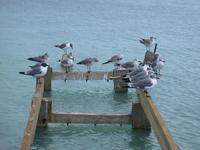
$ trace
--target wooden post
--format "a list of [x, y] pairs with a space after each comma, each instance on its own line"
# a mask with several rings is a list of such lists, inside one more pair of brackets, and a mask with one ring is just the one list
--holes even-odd
[[31, 144], [33, 143], [35, 134], [36, 128], [37, 123], [40, 109], [41, 105], [42, 98], [44, 87], [44, 79], [42, 78], [38, 78], [36, 79], [37, 81], [35, 95], [32, 99], [31, 112], [30, 112], [27, 124], [23, 138], [21, 145], [21, 150], [27, 150], [31, 149]]
[[39, 115], [37, 125], [37, 127], [47, 127], [48, 123], [48, 117], [50, 116], [48, 112], [49, 108], [49, 100], [47, 98], [43, 98], [42, 101]]
[[140, 103], [138, 102], [134, 103], [132, 105], [132, 120], [133, 118], [132, 127], [135, 129], [150, 129], [151, 127], [149, 122]]
[[[121, 79], [115, 79], [117, 80], [113, 80], [114, 86], [114, 91], [117, 93], [124, 92], [128, 92], [128, 88], [123, 88], [126, 87], [128, 84]], [[120, 70], [114, 69], [113, 72], [113, 76], [118, 76], [127, 74], [129, 71], [130, 70]]]
[[155, 52], [147, 51], [146, 51], [144, 59], [144, 63], [147, 64], [152, 63], [156, 61], [159, 55], [154, 53]]
[[149, 121], [153, 130], [154, 130], [156, 136], [160, 144], [162, 150], [178, 150], [180, 149], [173, 139], [168, 129], [165, 124], [165, 123], [160, 114], [157, 108], [153, 102], [149, 94], [147, 97], [146, 94], [144, 91], [140, 90], [139, 93], [139, 102], [140, 102], [145, 114]]
[[52, 72], [52, 68], [50, 67], [48, 67], [47, 73], [44, 77], [44, 90], [41, 106], [38, 119], [37, 123], [37, 127], [47, 127], [49, 118], [51, 115], [49, 114], [49, 110], [51, 110], [51, 84]]
[[44, 91], [51, 91], [51, 83], [52, 73], [52, 69], [49, 65], [47, 73], [44, 77]]
[[154, 50], [154, 55], [156, 52], [157, 48], [157, 44], [156, 42]]

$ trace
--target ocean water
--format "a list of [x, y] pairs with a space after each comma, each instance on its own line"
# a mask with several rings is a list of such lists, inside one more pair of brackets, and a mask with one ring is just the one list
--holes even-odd
[[[35, 78], [18, 75], [18, 72], [28, 69], [27, 65], [34, 64], [26, 60], [27, 57], [40, 55], [46, 52], [50, 55], [50, 65], [56, 70], [61, 70], [57, 60], [62, 56], [62, 51], [53, 47], [53, 45], [67, 41], [73, 42], [74, 46], [73, 52], [76, 62], [88, 56], [96, 57], [101, 61], [93, 67], [93, 70], [113, 70], [111, 65], [102, 65], [100, 64], [114, 54], [122, 53], [124, 56], [124, 61], [136, 58], [143, 60], [145, 49], [138, 41], [138, 37], [147, 37], [152, 35], [157, 37], [158, 49], [159, 55], [167, 61], [165, 67], [162, 71], [162, 77], [157, 86], [153, 89], [150, 92], [154, 101], [166, 123], [174, 139], [181, 149], [188, 150], [196, 150], [200, 149], [200, 95], [198, 91], [200, 88], [200, 84], [199, 80], [200, 76], [200, 56], [199, 52], [200, 48], [199, 44], [200, 38], [200, 1], [196, 0], [178, 0], [174, 1], [170, 0], [163, 1], [155, 0], [144, 1], [120, 0], [75, 0], [53, 0], [34, 1], [20, 0], [0, 0], [0, 7], [0, 90], [0, 149], [5, 150], [12, 150], [19, 149], [30, 109], [31, 99], [34, 94]], [[82, 125], [50, 124], [48, 128], [38, 130], [34, 144], [32, 149], [49, 149], [47, 150], [60, 149], [84, 150], [87, 149], [97, 150], [106, 149], [120, 150], [143, 149], [147, 150], [161, 149], [153, 132], [141, 131], [133, 131], [129, 125], [96, 125]], [[136, 98], [134, 90], [129, 90], [128, 94], [114, 94], [112, 82], [100, 81], [91, 81], [87, 82], [83, 81], [54, 81], [52, 94], [53, 98], [53, 111], [78, 112], [93, 112], [102, 113], [106, 112], [115, 113], [129, 113], [131, 110], [131, 104]], [[84, 66], [75, 66], [73, 70], [85, 70]]]

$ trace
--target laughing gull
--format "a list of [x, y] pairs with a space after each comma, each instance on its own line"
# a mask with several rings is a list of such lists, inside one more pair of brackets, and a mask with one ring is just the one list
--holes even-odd
[[137, 70], [133, 70], [133, 71], [128, 73], [127, 75], [130, 76], [134, 76], [142, 72], [146, 72], [147, 74], [148, 70], [151, 70], [152, 69], [149, 65], [145, 64], [141, 67], [141, 65]]
[[28, 58], [28, 60], [42, 63], [45, 62], [47, 62], [48, 58], [48, 54], [46, 53], [43, 55], [41, 55], [36, 57], [32, 57]]
[[20, 74], [33, 76], [36, 77], [41, 77], [46, 75], [48, 69], [48, 65], [46, 63], [42, 63], [41, 66], [37, 67], [34, 68], [26, 72], [19, 72]]
[[54, 45], [54, 47], [57, 47], [65, 51], [68, 51], [66, 50], [70, 48], [73, 49], [73, 44], [68, 42], [64, 42], [66, 43], [63, 43], [59, 45]]
[[155, 74], [155, 72], [151, 70], [148, 70], [147, 72], [143, 70], [143, 71], [133, 76], [130, 76], [128, 80], [128, 81], [126, 79], [126, 82], [136, 82], [137, 81], [150, 77], [150, 76]]
[[68, 53], [64, 53], [62, 56], [62, 58], [63, 59], [59, 60], [61, 67], [65, 68], [67, 73], [69, 70], [70, 72], [71, 67], [72, 68], [74, 64], [74, 56], [73, 58], [72, 53], [66, 54]]
[[146, 90], [154, 87], [157, 83], [157, 81], [158, 77], [154, 76], [151, 76], [142, 80], [139, 80], [133, 83], [131, 83], [132, 87], [143, 89], [147, 89]]
[[124, 63], [118, 64], [117, 65], [121, 67], [123, 69], [127, 69], [133, 71], [133, 70], [137, 70], [139, 66], [139, 64], [142, 62], [137, 60], [137, 59], [132, 60], [134, 61], [129, 61]]
[[31, 69], [35, 68], [40, 67], [42, 63], [36, 63], [35, 65], [29, 66]]
[[141, 80], [139, 80], [130, 84], [132, 85], [127, 87], [132, 88], [138, 88], [144, 90], [147, 95], [147, 90], [153, 88], [157, 83], [157, 79], [159, 79], [159, 78], [153, 75], [151, 75], [151, 76]]
[[127, 74], [125, 78], [122, 78], [122, 80], [124, 80], [126, 82], [134, 82], [138, 80], [143, 79], [147, 77], [152, 74], [154, 74], [154, 72], [148, 65], [144, 65], [142, 68], [138, 69]]
[[139, 42], [143, 44], [146, 48], [146, 49], [150, 51], [150, 49], [153, 45], [156, 38], [151, 36], [149, 39], [140, 38]]
[[123, 57], [122, 55], [115, 55], [113, 56], [107, 61], [101, 64], [105, 64], [112, 63], [115, 65], [113, 66], [117, 66], [117, 65], [119, 62], [120, 61], [124, 58]]
[[77, 64], [81, 64], [87, 66], [87, 70], [89, 74], [91, 71], [91, 67], [94, 63], [98, 62], [98, 59], [96, 58], [87, 58], [83, 60], [77, 63]]

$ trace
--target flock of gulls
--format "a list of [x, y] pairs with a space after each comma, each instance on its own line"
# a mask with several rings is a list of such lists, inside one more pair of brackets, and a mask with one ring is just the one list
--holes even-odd
[[[159, 57], [153, 62], [146, 64], [143, 62], [136, 59], [135, 60], [122, 63], [119, 62], [123, 59], [123, 55], [114, 55], [109, 59], [103, 63], [102, 62], [103, 65], [111, 63], [113, 64], [115, 69], [120, 69], [129, 70], [127, 74], [117, 77], [128, 83], [128, 86], [124, 87], [125, 88], [138, 88], [146, 90], [155, 86], [160, 76], [160, 71], [163, 67], [165, 63], [165, 61]], [[33, 76], [36, 77], [41, 77], [46, 75], [48, 68], [48, 59], [49, 57], [47, 53], [46, 54], [35, 57], [31, 57], [27, 59], [31, 61], [37, 62], [34, 66], [29, 66], [31, 69], [25, 72], [19, 72], [20, 74]], [[73, 49], [73, 44], [68, 42], [58, 45], [54, 45], [54, 47], [61, 49], [65, 52], [64, 53], [59, 61], [60, 62], [60, 66], [66, 70], [66, 73], [70, 72], [72, 67], [74, 66], [74, 58], [72, 54], [72, 52], [67, 52], [68, 49]], [[87, 73], [91, 73], [91, 67], [94, 63], [99, 62], [97, 58], [95, 58], [89, 57], [77, 63], [79, 65], [85, 65], [87, 68]], [[155, 44], [155, 37], [149, 37], [151, 38], [143, 39], [145, 38], [140, 38], [139, 42], [145, 46], [147, 51], [151, 51], [151, 46], [152, 48]]]

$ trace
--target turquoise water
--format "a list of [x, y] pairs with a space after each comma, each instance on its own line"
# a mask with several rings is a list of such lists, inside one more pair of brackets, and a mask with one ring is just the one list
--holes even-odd
[[[0, 89], [0, 149], [5, 150], [19, 149], [21, 141], [30, 109], [31, 99], [34, 93], [35, 79], [31, 77], [25, 77], [18, 74], [18, 71], [22, 71], [29, 68], [26, 67], [32, 63], [26, 60], [27, 57], [34, 56], [47, 52], [50, 56], [50, 63], [54, 70], [60, 70], [58, 62], [63, 52], [53, 47], [53, 45], [66, 41], [70, 41], [74, 44], [74, 48], [73, 52], [77, 61], [89, 56], [97, 57], [102, 62], [114, 54], [123, 53], [125, 60], [130, 60], [134, 58], [143, 59], [145, 51], [144, 47], [137, 41], [139, 37], [146, 37], [152, 35], [157, 37], [158, 51], [162, 57], [166, 60], [166, 65], [162, 72], [163, 76], [156, 87], [150, 91], [155, 103], [159, 109], [172, 135], [177, 143], [182, 149], [189, 150], [196, 150], [200, 149], [200, 110], [200, 98], [198, 90], [200, 87], [199, 77], [200, 77], [199, 49], [200, 33], [200, 1], [194, 0], [189, 1], [185, 0], [179, 0], [175, 1], [169, 0], [164, 1], [154, 0], [145, 1], [119, 0], [112, 1], [108, 0], [96, 1], [98, 0], [87, 0], [49, 1], [1, 0], [0, 5], [0, 66], [1, 70], [0, 74], [1, 80]], [[50, 124], [48, 128], [40, 131], [36, 133], [36, 139], [32, 149], [74, 149], [92, 149], [96, 150], [105, 149], [121, 150], [128, 149], [159, 149], [159, 145], [154, 134], [149, 132], [133, 131], [129, 125], [98, 125], [95, 127], [92, 125], [80, 125]], [[112, 113], [117, 112], [127, 113], [131, 111], [131, 104], [135, 99], [135, 93], [130, 89], [128, 94], [114, 94], [112, 88], [112, 82], [100, 81], [90, 81], [87, 83], [83, 81], [69, 81], [65, 82], [56, 80], [53, 84], [53, 111], [78, 112], [95, 112], [99, 113], [108, 112]], [[112, 65], [103, 66], [99, 62], [92, 70], [112, 70]], [[74, 70], [84, 70], [85, 68], [81, 66], [75, 66]]]

